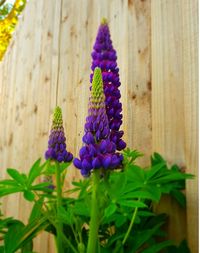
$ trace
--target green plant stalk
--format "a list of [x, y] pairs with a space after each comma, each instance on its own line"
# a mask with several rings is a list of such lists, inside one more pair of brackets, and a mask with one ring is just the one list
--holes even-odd
[[[57, 207], [57, 214], [59, 209], [62, 205], [62, 195], [61, 178], [60, 167], [58, 162], [56, 162], [56, 181], [57, 201], [56, 205]], [[58, 219], [56, 229], [57, 234], [56, 238], [57, 244], [57, 249], [58, 253], [62, 253], [63, 251], [62, 236], [63, 226], [62, 222], [58, 216]]]
[[87, 253], [95, 253], [97, 248], [98, 235], [99, 223], [99, 217], [98, 198], [98, 187], [100, 179], [99, 170], [94, 170], [93, 173], [93, 182], [92, 192], [91, 213], [91, 217], [89, 227], [90, 228], [89, 233], [89, 237], [87, 249]]
[[122, 242], [123, 246], [125, 244], [128, 238], [133, 226], [135, 219], [137, 215], [138, 209], [138, 207], [136, 207], [133, 213], [133, 215], [127, 231]]

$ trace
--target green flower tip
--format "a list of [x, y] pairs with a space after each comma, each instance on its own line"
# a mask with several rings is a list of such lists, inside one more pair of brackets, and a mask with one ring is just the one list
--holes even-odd
[[98, 67], [96, 67], [94, 71], [93, 79], [92, 84], [92, 92], [93, 96], [98, 97], [102, 94], [103, 94], [103, 86], [102, 73], [100, 68]]
[[54, 127], [58, 127], [62, 126], [63, 122], [62, 117], [62, 111], [60, 107], [58, 106], [56, 106], [54, 110], [53, 117], [53, 125]]
[[108, 23], [107, 19], [104, 17], [103, 17], [101, 21], [102, 26], [103, 25], [107, 25]]

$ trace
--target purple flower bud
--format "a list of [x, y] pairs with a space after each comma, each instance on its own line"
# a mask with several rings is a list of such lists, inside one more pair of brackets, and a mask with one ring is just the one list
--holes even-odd
[[105, 157], [102, 163], [103, 163], [103, 167], [106, 169], [109, 168], [110, 164], [111, 166], [111, 158], [112, 157], [108, 156], [106, 157]]
[[82, 176], [87, 177], [90, 175], [90, 172], [87, 170], [83, 168], [82, 170], [81, 168], [81, 172]]
[[92, 161], [92, 167], [95, 169], [97, 169], [101, 167], [101, 163], [99, 158], [97, 157], [93, 159], [95, 160]]
[[126, 146], [126, 144], [123, 140], [119, 140], [118, 144], [117, 142], [118, 148], [119, 150], [123, 150]]
[[87, 132], [83, 137], [83, 142], [85, 142], [87, 144], [94, 144], [95, 142], [94, 137], [91, 132]]
[[78, 168], [78, 169], [82, 169], [82, 165], [81, 161], [77, 158], [76, 157], [73, 161], [74, 166]]
[[79, 154], [79, 155], [82, 160], [84, 156], [88, 155], [88, 147], [84, 146], [80, 149]]
[[90, 170], [92, 169], [92, 164], [86, 159], [85, 158], [82, 162], [82, 168], [89, 171]]

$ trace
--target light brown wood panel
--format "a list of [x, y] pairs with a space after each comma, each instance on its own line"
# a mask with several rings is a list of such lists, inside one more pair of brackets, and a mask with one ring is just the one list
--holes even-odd
[[[153, 150], [162, 153], [170, 164], [176, 163], [188, 172], [198, 175], [197, 165], [198, 161], [197, 130], [197, 92], [198, 88], [197, 75], [197, 58], [196, 54], [197, 50], [197, 1], [181, 0], [164, 0], [162, 1], [152, 0], [151, 18], [152, 18], [152, 77], [152, 122]], [[188, 230], [188, 237], [192, 252], [196, 253], [198, 248], [198, 237], [197, 212], [198, 208], [197, 179], [192, 181], [188, 182], [186, 190], [188, 203], [187, 208], [187, 229], [184, 220], [179, 218], [185, 214], [179, 211], [179, 217], [172, 215], [171, 221], [170, 232], [171, 237], [179, 240], [185, 237]], [[177, 208], [169, 208], [169, 214], [177, 212]]]

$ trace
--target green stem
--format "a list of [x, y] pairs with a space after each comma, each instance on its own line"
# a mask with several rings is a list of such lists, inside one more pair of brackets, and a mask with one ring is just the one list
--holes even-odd
[[138, 207], [136, 207], [133, 213], [133, 215], [127, 231], [122, 242], [123, 246], [125, 244], [127, 240], [133, 226], [135, 219], [137, 215], [138, 209]]
[[[61, 176], [59, 163], [56, 162], [56, 181], [57, 201], [56, 205], [57, 207], [57, 215], [59, 211], [59, 210], [62, 205], [62, 195], [61, 180]], [[58, 253], [62, 253], [63, 252], [62, 237], [63, 226], [62, 222], [59, 217], [57, 217], [58, 219], [56, 228], [57, 232], [57, 249]]]
[[89, 228], [90, 228], [89, 233], [89, 238], [88, 242], [87, 253], [95, 253], [97, 248], [98, 235], [99, 223], [99, 217], [98, 198], [98, 187], [100, 179], [99, 170], [94, 170], [93, 173], [93, 186], [92, 191], [91, 210], [91, 216]]

